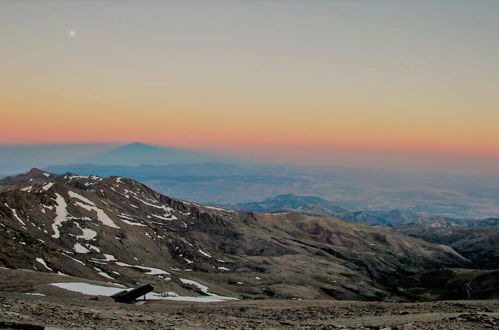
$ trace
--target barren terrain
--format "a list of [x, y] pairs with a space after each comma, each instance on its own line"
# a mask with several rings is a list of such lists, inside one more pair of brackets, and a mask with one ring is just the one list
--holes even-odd
[[425, 303], [392, 303], [337, 301], [324, 300], [312, 301], [255, 300], [215, 303], [191, 303], [152, 301], [131, 305], [113, 303], [108, 297], [92, 301], [90, 297], [60, 297], [34, 296], [23, 294], [8, 294], [0, 306], [0, 327], [20, 328], [22, 324], [42, 327], [67, 329], [72, 328], [103, 329], [173, 329], [206, 328], [255, 329], [270, 328], [345, 329], [497, 329], [499, 325], [499, 301], [452, 301]]

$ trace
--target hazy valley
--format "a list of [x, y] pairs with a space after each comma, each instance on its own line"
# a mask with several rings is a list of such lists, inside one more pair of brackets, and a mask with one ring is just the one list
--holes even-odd
[[[47, 171], [60, 174], [68, 172], [84, 175], [97, 175], [104, 176], [117, 175], [135, 179], [166, 195], [178, 198], [206, 204], [233, 204], [257, 201], [283, 194], [308, 195], [321, 197], [332, 202], [338, 206], [350, 210], [390, 210], [394, 209], [460, 218], [476, 218], [497, 217], [499, 213], [499, 177], [491, 175], [471, 175], [419, 173], [333, 167], [302, 167], [276, 164], [272, 165], [215, 155], [134, 143], [116, 147], [98, 154], [73, 160], [80, 162], [57, 165], [40, 162], [34, 158], [25, 160], [29, 169], [34, 164], [40, 163]], [[110, 165], [112, 158], [116, 158], [115, 163], [121, 165]], [[66, 162], [72, 162], [70, 157]]]

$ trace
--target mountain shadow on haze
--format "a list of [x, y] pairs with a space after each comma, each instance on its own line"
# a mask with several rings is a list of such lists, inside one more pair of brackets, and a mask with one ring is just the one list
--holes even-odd
[[122, 146], [116, 148], [90, 157], [84, 160], [85, 163], [100, 165], [121, 165], [136, 166], [148, 164], [160, 165], [186, 163], [193, 163], [215, 161], [221, 157], [203, 152], [193, 151], [176, 148], [151, 145], [136, 142]]

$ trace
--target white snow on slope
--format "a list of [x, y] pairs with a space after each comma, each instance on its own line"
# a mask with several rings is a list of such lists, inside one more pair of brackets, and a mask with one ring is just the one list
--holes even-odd
[[82, 228], [78, 222], [75, 222], [76, 226], [82, 231], [82, 235], [78, 235], [74, 236], [78, 239], [91, 240], [92, 240], [97, 236], [97, 232], [91, 229], [86, 228]]
[[156, 208], [161, 209], [167, 212], [170, 212], [174, 210], [170, 207], [163, 205], [157, 206], [159, 205], [152, 204], [139, 198], [135, 196], [133, 196], [135, 199], [146, 205]]
[[55, 184], [52, 182], [50, 182], [46, 184], [42, 187], [42, 190], [47, 191]]
[[52, 225], [52, 230], [53, 228], [54, 234], [51, 236], [54, 238], [59, 238], [60, 236], [59, 228], [67, 219], [68, 214], [67, 209], [67, 204], [65, 200], [60, 194], [56, 193], [55, 192], [57, 205], [56, 208], [56, 216]]
[[90, 249], [100, 253], [100, 248], [90, 244], [88, 245], [89, 249]]
[[69, 258], [78, 263], [85, 266], [85, 265], [86, 264], [81, 261], [77, 259], [76, 259], [73, 257], [66, 254], [62, 254]]
[[142, 266], [134, 265], [130, 265], [126, 263], [122, 262], [116, 262], [117, 265], [124, 267], [126, 267], [137, 268], [148, 271], [145, 273], [148, 275], [169, 275], [171, 274], [163, 270], [157, 268]]
[[79, 243], [76, 243], [74, 246], [74, 251], [78, 253], [84, 254], [90, 252], [89, 250]]
[[147, 225], [140, 223], [132, 222], [127, 220], [121, 219], [121, 221], [129, 225], [136, 226], [141, 226], [146, 227]]
[[80, 202], [75, 202], [75, 206], [76, 205], [80, 207], [89, 211], [94, 211], [97, 213], [97, 217], [99, 221], [103, 223], [103, 224], [112, 228], [120, 228], [120, 227], [116, 225], [112, 219], [101, 209], [95, 206], [91, 206], [84, 204]]
[[173, 215], [171, 214], [165, 214], [165, 216], [161, 216], [153, 214], [150, 215], [152, 216], [162, 220], [170, 221], [178, 219]]
[[90, 176], [74, 175], [70, 174], [72, 175], [66, 175], [63, 177], [70, 180], [70, 181], [74, 179], [86, 179], [90, 178]]
[[[68, 282], [64, 283], [55, 283], [49, 284], [62, 289], [87, 295], [93, 295], [110, 296], [124, 290], [128, 290], [127, 288], [103, 286], [97, 285], [81, 282]], [[156, 300], [186, 301], [189, 302], [220, 302], [228, 300], [237, 300], [237, 298], [217, 296], [201, 296], [197, 297], [189, 296], [164, 296], [158, 293], [154, 292], [147, 294], [147, 299]]]
[[203, 255], [209, 258], [211, 258], [211, 255], [199, 249], [198, 252], [199, 252]]
[[47, 269], [51, 271], [53, 271], [53, 269], [48, 266], [44, 260], [45, 259], [40, 258], [36, 258], [36, 261], [41, 264]]
[[200, 283], [193, 280], [187, 279], [179, 278], [182, 283], [192, 285], [196, 287], [201, 291], [206, 294], [213, 295], [207, 291], [209, 291], [209, 289], [207, 286], [200, 284]]
[[12, 208], [6, 203], [4, 203], [5, 206], [10, 209], [13, 214], [13, 215], [16, 219], [17, 220], [21, 223], [22, 226], [25, 226], [25, 224], [20, 218], [18, 215], [16, 210]]
[[206, 286], [196, 281], [188, 279], [180, 278], [179, 279], [182, 283], [192, 285], [196, 287], [211, 298], [216, 299], [220, 299], [221, 301], [226, 300], [239, 300], [236, 298], [224, 296], [220, 296], [216, 294], [212, 293], [209, 292], [209, 288]]
[[105, 256], [105, 261], [114, 261], [118, 260], [112, 255], [108, 254], [103, 254], [104, 258]]
[[37, 293], [32, 293], [28, 292], [30, 293], [23, 293], [27, 295], [38, 296], [47, 296], [45, 294]]
[[82, 282], [67, 282], [65, 283], [52, 283], [51, 285], [74, 292], [78, 292], [87, 295], [95, 295], [110, 296], [123, 290], [123, 288], [102, 286], [90, 284]]
[[[138, 221], [129, 215], [123, 213], [117, 216], [121, 219], [121, 221], [129, 225], [136, 226], [146, 226], [145, 224], [138, 222], [136, 222], [134, 221]], [[128, 221], [131, 220], [133, 221]]]
[[68, 191], [69, 196], [72, 198], [78, 199], [79, 200], [90, 205], [96, 206], [95, 205], [92, 201], [91, 201], [85, 197], [72, 191]]
[[90, 240], [94, 239], [97, 235], [97, 232], [91, 229], [85, 228], [81, 228], [81, 229], [83, 233], [82, 235], [77, 236], [77, 238], [82, 238], [85, 240]]
[[96, 267], [93, 268], [97, 271], [97, 273], [100, 275], [106, 278], [112, 280], [116, 280], [108, 274], [103, 271], [100, 269]]

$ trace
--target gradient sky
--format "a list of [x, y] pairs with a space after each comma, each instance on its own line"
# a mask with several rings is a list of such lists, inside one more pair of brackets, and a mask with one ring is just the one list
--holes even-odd
[[464, 171], [471, 170], [475, 164], [483, 164], [474, 171], [499, 172], [499, 1], [306, 1], [59, 1], [0, 1], [0, 107], [1, 117], [0, 144], [123, 142], [133, 141], [235, 153], [301, 163], [328, 164], [342, 158], [343, 164], [372, 161], [375, 167], [388, 162], [402, 167], [419, 160], [424, 168], [462, 162]]

